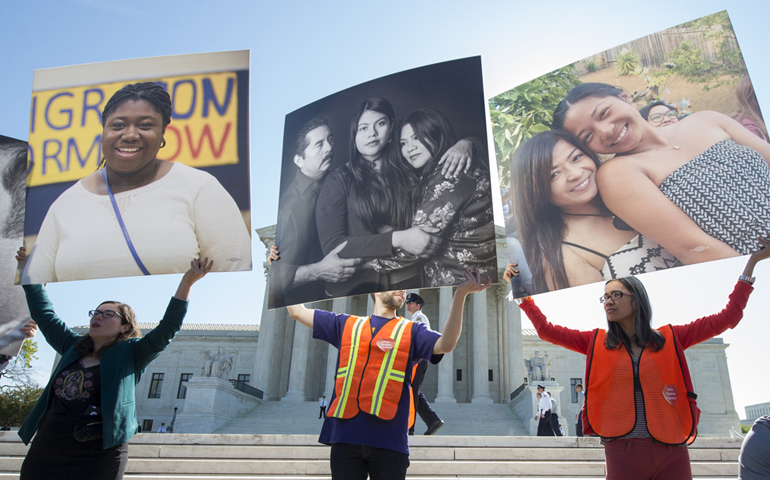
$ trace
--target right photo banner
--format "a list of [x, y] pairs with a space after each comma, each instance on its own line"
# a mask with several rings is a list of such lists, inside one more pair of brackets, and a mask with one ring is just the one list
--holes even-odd
[[749, 254], [758, 248], [757, 238], [770, 232], [770, 146], [768, 134], [728, 13], [724, 10], [635, 40], [582, 59], [490, 98], [489, 103], [510, 259], [521, 271], [514, 285], [514, 296], [521, 297], [601, 281]]

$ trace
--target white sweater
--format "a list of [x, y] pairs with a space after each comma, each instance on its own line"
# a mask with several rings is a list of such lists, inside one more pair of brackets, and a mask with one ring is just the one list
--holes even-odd
[[[124, 222], [139, 257], [151, 274], [183, 273], [188, 270], [192, 259], [207, 257], [214, 260], [214, 271], [251, 270], [251, 240], [240, 211], [231, 196], [212, 175], [176, 162], [165, 176], [151, 184], [114, 195]], [[67, 190], [51, 205], [42, 225], [22, 278], [22, 284], [31, 284], [88, 279], [143, 275], [127, 246], [108, 195], [96, 195], [86, 190], [80, 181]]]

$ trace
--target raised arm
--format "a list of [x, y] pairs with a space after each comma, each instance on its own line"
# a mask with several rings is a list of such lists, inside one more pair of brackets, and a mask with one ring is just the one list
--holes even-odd
[[487, 276], [486, 281], [482, 283], [481, 274], [477, 267], [473, 273], [467, 268], [464, 273], [467, 280], [458, 286], [453, 298], [448, 317], [441, 336], [434, 345], [433, 354], [442, 354], [451, 352], [455, 347], [460, 335], [462, 328], [462, 313], [465, 299], [468, 294], [480, 291], [488, 288], [491, 284], [491, 279]]
[[729, 296], [727, 304], [723, 310], [715, 314], [700, 318], [686, 325], [676, 325], [672, 327], [683, 349], [702, 342], [722, 333], [729, 328], [735, 328], [742, 318], [749, 296], [754, 289], [748, 279], [752, 277], [755, 265], [760, 261], [770, 257], [770, 241], [766, 238], [759, 238], [760, 248], [749, 256], [741, 277], [736, 284], [733, 291]]
[[193, 284], [210, 272], [214, 264], [213, 260], [209, 261], [207, 257], [202, 260], [194, 259], [191, 262], [191, 267], [183, 276], [174, 297], [180, 300], [187, 301], [189, 298], [190, 291]]
[[135, 368], [141, 371], [152, 361], [168, 346], [175, 335], [180, 329], [187, 310], [189, 296], [192, 285], [206, 275], [212, 269], [213, 263], [206, 258], [202, 261], [196, 259], [192, 260], [190, 269], [184, 274], [175, 294], [171, 300], [159, 325], [134, 344], [135, 354]]
[[290, 317], [309, 328], [313, 329], [313, 322], [315, 311], [314, 309], [308, 309], [302, 304], [298, 305], [286, 306]]
[[597, 181], [606, 206], [638, 232], [650, 238], [665, 248], [685, 264], [692, 264], [738, 256], [734, 249], [704, 232], [688, 215], [662, 193], [652, 180], [638, 167], [623, 158], [609, 160], [597, 171]]
[[[532, 297], [526, 297], [520, 301], [519, 305], [533, 324], [538, 334], [541, 339], [564, 347], [582, 354], [586, 354], [590, 345], [594, 332], [592, 331], [582, 331], [552, 324], [547, 320], [545, 316], [536, 305]], [[505, 272], [503, 278], [510, 283], [512, 277], [518, 276], [518, 270], [515, 268], [516, 264], [508, 264]]]
[[[39, 284], [31, 285], [23, 285], [31, 318], [34, 324], [39, 327], [49, 345], [58, 353], [62, 355], [69, 348], [82, 337], [67, 326], [56, 314], [43, 285]], [[21, 247], [16, 253], [19, 269], [23, 270], [28, 259], [25, 247]], [[33, 329], [29, 323], [25, 327], [29, 327], [30, 334]]]

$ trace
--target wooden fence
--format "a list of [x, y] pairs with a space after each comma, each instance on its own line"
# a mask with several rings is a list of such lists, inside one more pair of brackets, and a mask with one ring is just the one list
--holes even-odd
[[[577, 67], [580, 75], [586, 73], [585, 61], [592, 59], [601, 67], [616, 62], [618, 55], [624, 48], [640, 55], [640, 66], [644, 68], [658, 68], [664, 63], [669, 61], [666, 56], [667, 53], [679, 47], [683, 42], [688, 41], [701, 51], [702, 58], [714, 62], [719, 62], [718, 54], [719, 50], [715, 39], [706, 37], [707, 29], [703, 28], [694, 29], [688, 28], [671, 28], [617, 46], [578, 62]], [[734, 38], [729, 38], [729, 49], [733, 51], [740, 50]], [[720, 25], [712, 28], [722, 29]]]

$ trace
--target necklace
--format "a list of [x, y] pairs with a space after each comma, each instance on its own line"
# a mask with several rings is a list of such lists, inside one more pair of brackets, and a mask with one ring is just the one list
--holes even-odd
[[598, 217], [609, 218], [613, 218], [613, 225], [617, 230], [628, 231], [633, 231], [633, 228], [628, 225], [621, 219], [614, 215], [599, 214], [579, 213], [568, 213], [562, 211], [561, 213], [565, 215], [574, 216]]
[[597, 214], [581, 213], [570, 213], [564, 212], [562, 211], [563, 214], [573, 216], [587, 216], [600, 217], [611, 218], [609, 217], [616, 218], [612, 215]]
[[671, 148], [665, 150], [659, 149], [655, 149], [659, 151], [664, 151], [673, 149], [676, 150], [680, 150], [681, 147], [673, 144], [673, 143], [670, 139], [668, 132], [664, 129], [662, 129], [663, 133], [665, 134], [668, 141], [671, 146]]

